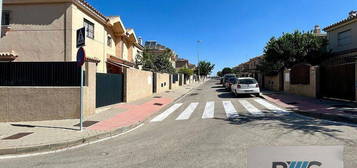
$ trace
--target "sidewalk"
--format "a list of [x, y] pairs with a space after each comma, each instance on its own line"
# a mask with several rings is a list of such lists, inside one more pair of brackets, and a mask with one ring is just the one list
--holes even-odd
[[307, 116], [316, 118], [329, 120], [357, 124], [357, 104], [352, 102], [348, 102], [323, 99], [319, 99], [289, 94], [281, 92], [262, 91], [262, 95], [265, 99], [274, 103], [280, 106], [291, 110], [299, 114]]
[[7, 123], [0, 123], [0, 155], [5, 156], [5, 155], [10, 156], [16, 154], [34, 153], [50, 151], [54, 151], [92, 142], [101, 139], [119, 134], [125, 132], [138, 126], [155, 113], [166, 106], [184, 95], [192, 89], [198, 87], [202, 82], [200, 83], [194, 83], [175, 89], [133, 102], [117, 104], [107, 107], [97, 109], [97, 114], [85, 119], [84, 125], [85, 129], [82, 131], [78, 131], [79, 127], [79, 119], [44, 121], [29, 122]]

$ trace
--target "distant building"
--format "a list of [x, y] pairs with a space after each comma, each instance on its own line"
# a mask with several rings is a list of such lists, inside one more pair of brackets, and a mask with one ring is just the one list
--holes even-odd
[[186, 59], [181, 58], [177, 58], [176, 63], [176, 69], [187, 68], [189, 68], [189, 61]]
[[327, 35], [326, 33], [322, 33], [321, 30], [320, 26], [319, 25], [315, 25], [313, 30], [313, 34], [317, 36], [324, 37], [324, 38], [328, 36]]
[[196, 69], [196, 65], [192, 64], [189, 63], [188, 68], [194, 70]]
[[176, 68], [176, 64], [177, 54], [171, 49], [165, 46], [160, 44], [155, 41], [146, 41], [145, 44], [144, 49], [145, 47], [145, 52], [152, 54], [154, 54], [158, 55], [162, 54], [168, 50], [170, 51], [170, 62], [171, 62], [173, 67]]
[[257, 68], [257, 66], [263, 58], [263, 56], [258, 56], [251, 59], [247, 62], [241, 64], [233, 68], [233, 70], [237, 72], [239, 76], [244, 77], [252, 77], [257, 79], [258, 77], [259, 72]]

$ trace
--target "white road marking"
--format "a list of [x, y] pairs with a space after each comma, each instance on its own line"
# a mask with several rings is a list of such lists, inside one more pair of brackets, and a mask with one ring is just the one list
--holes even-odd
[[229, 118], [237, 117], [239, 116], [238, 113], [234, 107], [231, 101], [223, 101], [223, 105], [228, 119]]
[[256, 102], [262, 105], [268, 109], [274, 111], [272, 112], [283, 113], [287, 113], [289, 112], [276, 106], [270, 103], [269, 103], [266, 101], [262, 99], [254, 99]]
[[250, 113], [254, 115], [263, 115], [262, 111], [258, 109], [246, 100], [239, 100], [240, 104]]
[[204, 112], [202, 116], [203, 119], [212, 118], [214, 118], [214, 102], [212, 101], [208, 102], [207, 102], [205, 107]]
[[182, 103], [179, 103], [175, 104], [165, 111], [159, 115], [155, 117], [155, 118], [150, 121], [152, 122], [158, 122], [163, 120], [169, 116], [171, 114], [182, 105]]
[[191, 115], [198, 105], [200, 103], [195, 102], [193, 103], [192, 103], [176, 118], [176, 120], [185, 120], [189, 119]]

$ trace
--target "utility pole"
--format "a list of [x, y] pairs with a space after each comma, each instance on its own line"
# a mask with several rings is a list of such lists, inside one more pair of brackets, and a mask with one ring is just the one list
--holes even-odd
[[199, 45], [202, 41], [201, 40], [197, 40], [197, 46], [196, 44], [197, 54], [197, 61], [198, 59], [197, 65], [198, 75], [198, 79], [200, 82], [200, 76], [199, 61], [200, 61], [199, 56]]

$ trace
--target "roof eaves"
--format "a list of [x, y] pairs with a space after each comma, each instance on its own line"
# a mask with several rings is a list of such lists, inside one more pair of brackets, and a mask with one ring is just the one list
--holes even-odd
[[91, 11], [95, 14], [100, 18], [107, 22], [110, 20], [106, 17], [99, 11], [87, 2], [84, 0], [73, 0], [73, 1], [78, 3], [80, 5], [86, 8], [90, 11]]
[[338, 27], [336, 26], [340, 26], [340, 25], [348, 23], [348, 22], [357, 21], [357, 16], [351, 16], [353, 17], [349, 17], [338, 22], [328, 26], [323, 29], [324, 31], [328, 31], [332, 29]]

